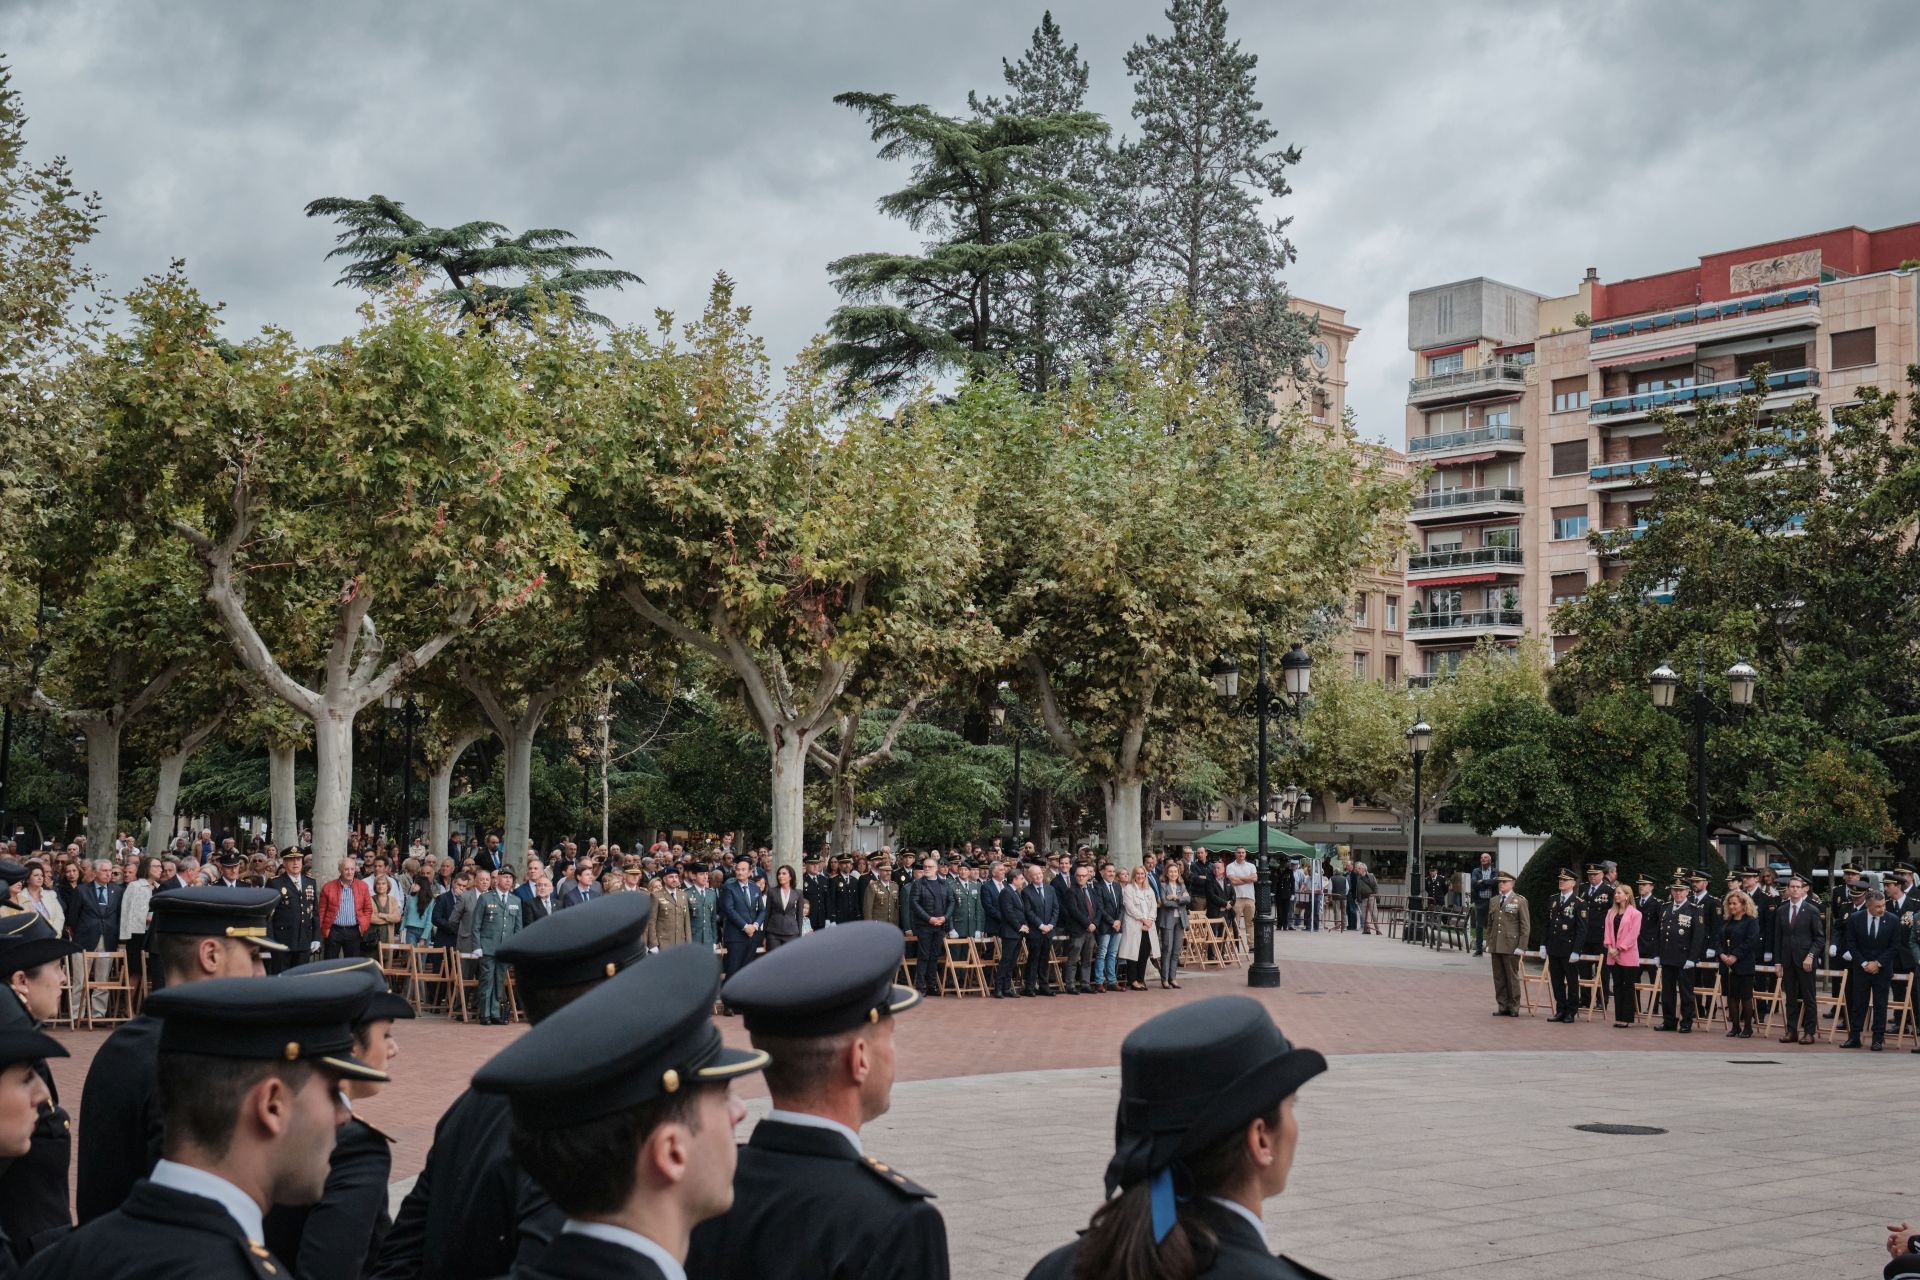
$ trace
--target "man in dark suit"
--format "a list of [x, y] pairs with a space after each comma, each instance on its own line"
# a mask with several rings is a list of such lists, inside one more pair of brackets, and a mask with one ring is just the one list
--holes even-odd
[[280, 972], [309, 960], [318, 948], [318, 887], [312, 878], [303, 874], [304, 857], [298, 847], [291, 847], [280, 856], [283, 873], [269, 880], [266, 887], [278, 893], [278, 900], [269, 919], [269, 935], [288, 949], [269, 958], [270, 972]]
[[[119, 945], [119, 916], [126, 885], [115, 882], [112, 864], [104, 859], [94, 863], [94, 880], [77, 888], [68, 925], [73, 940], [82, 951], [97, 954], [114, 951]], [[105, 1018], [110, 992], [98, 991], [91, 995], [93, 1016]], [[109, 976], [111, 961], [103, 956], [93, 962], [93, 979], [104, 982]]]
[[1072, 994], [1093, 994], [1099, 990], [1093, 975], [1093, 959], [1098, 936], [1098, 914], [1091, 885], [1092, 867], [1082, 864], [1074, 868], [1074, 883], [1060, 896], [1061, 918], [1061, 933], [1066, 945], [1064, 972], [1066, 990]]
[[[1640, 979], [1658, 986], [1659, 922], [1666, 905], [1655, 893], [1655, 883], [1652, 875], [1643, 873], [1637, 878], [1634, 904], [1640, 915], [1640, 926], [1637, 941], [1637, 952], [1640, 958]], [[1659, 1009], [1659, 998], [1656, 991], [1650, 1015]]]
[[759, 945], [766, 918], [765, 892], [751, 877], [752, 864], [748, 856], [737, 856], [733, 865], [734, 876], [720, 891], [718, 906], [723, 924], [723, 941], [726, 953], [725, 974], [730, 977], [746, 965]]
[[561, 891], [556, 900], [555, 909], [564, 909], [583, 904], [602, 895], [602, 890], [594, 881], [593, 867], [583, 858], [576, 866], [576, 874]]
[[1771, 947], [1772, 958], [1780, 965], [1785, 1004], [1785, 1033], [1780, 1039], [1782, 1043], [1813, 1044], [1817, 1025], [1815, 972], [1825, 953], [1826, 934], [1822, 915], [1807, 899], [1809, 884], [1806, 878], [1796, 873], [1788, 879], [1786, 903], [1776, 912], [1774, 937], [1763, 945]]
[[1550, 1021], [1569, 1023], [1574, 1022], [1577, 1006], [1577, 986], [1574, 956], [1578, 954], [1584, 931], [1585, 903], [1574, 889], [1575, 879], [1572, 870], [1564, 868], [1557, 875], [1558, 891], [1546, 904], [1545, 937], [1542, 953], [1547, 962], [1555, 1004], [1555, 1015]]
[[1657, 1030], [1690, 1033], [1695, 1012], [1694, 987], [1696, 972], [1706, 953], [1708, 940], [1704, 908], [1690, 899], [1686, 880], [1676, 879], [1670, 887], [1670, 901], [1661, 916], [1659, 957], [1661, 974], [1663, 1020], [1655, 1026]]
[[[1098, 877], [1092, 884], [1094, 895], [1096, 932], [1094, 980], [1096, 990], [1119, 992], [1118, 970], [1119, 952], [1124, 926], [1124, 902], [1115, 864], [1106, 860], [1101, 866]], [[1231, 888], [1228, 884], [1224, 910], [1231, 919]], [[1224, 861], [1219, 864], [1223, 874]]]
[[994, 998], [1012, 998], [1020, 994], [1013, 986], [1013, 976], [1026, 926], [1024, 910], [1019, 897], [1019, 890], [1006, 882], [1006, 864], [997, 860], [990, 865], [988, 880], [982, 886], [981, 898], [986, 934], [998, 939], [999, 949], [993, 994]]
[[917, 959], [916, 978], [918, 988], [925, 996], [937, 998], [940, 994], [946, 935], [953, 905], [953, 894], [948, 882], [940, 877], [938, 859], [930, 855], [922, 860], [922, 876], [909, 886], [911, 927], [916, 940]]
[[1046, 866], [1037, 860], [1026, 868], [1027, 884], [1020, 891], [1020, 902], [1025, 916], [1027, 947], [1026, 994], [1052, 997], [1056, 994], [1051, 985], [1048, 965], [1051, 945], [1060, 921], [1060, 903], [1053, 887], [1045, 882]]
[[1873, 1010], [1871, 1050], [1883, 1050], [1894, 956], [1898, 948], [1898, 922], [1886, 914], [1886, 896], [1877, 889], [1868, 894], [1866, 910], [1854, 914], [1848, 921], [1845, 950], [1842, 957], [1849, 964], [1848, 993], [1849, 1038], [1841, 1045], [1845, 1048], [1861, 1048], [1861, 1035], [1869, 997]]
[[1470, 899], [1476, 956], [1483, 954], [1484, 950], [1490, 905], [1497, 891], [1496, 871], [1492, 853], [1482, 852], [1478, 865], [1472, 869], [1470, 877]]
[[556, 907], [552, 892], [551, 881], [543, 873], [531, 879], [522, 887], [530, 890], [524, 901], [522, 909], [523, 927], [550, 916]]

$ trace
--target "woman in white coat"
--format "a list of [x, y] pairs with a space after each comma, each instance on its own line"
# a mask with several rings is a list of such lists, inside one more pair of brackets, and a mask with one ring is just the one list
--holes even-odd
[[1130, 881], [1122, 891], [1124, 917], [1121, 948], [1121, 957], [1131, 963], [1128, 988], [1139, 992], [1147, 989], [1144, 982], [1149, 958], [1158, 959], [1161, 953], [1156, 921], [1158, 901], [1149, 882], [1144, 865], [1132, 868]]

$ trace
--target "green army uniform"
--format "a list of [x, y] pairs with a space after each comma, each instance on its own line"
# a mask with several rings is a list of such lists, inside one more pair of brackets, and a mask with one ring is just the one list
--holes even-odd
[[691, 918], [691, 941], [712, 951], [718, 940], [715, 923], [718, 892], [715, 888], [701, 888], [696, 886], [686, 890]]
[[962, 881], [955, 880], [951, 886], [954, 902], [950, 927], [955, 934], [962, 938], [970, 938], [984, 931], [984, 913], [979, 882], [974, 880]]
[[867, 920], [884, 922], [899, 928], [901, 898], [898, 885], [889, 880], [884, 882], [877, 878], [867, 886], [864, 896], [864, 913]]
[[495, 959], [499, 948], [522, 929], [521, 903], [515, 895], [490, 889], [478, 895], [474, 905], [473, 939], [480, 954], [478, 969], [478, 991], [482, 1024], [503, 1023], [507, 1020], [504, 1013], [506, 968]]

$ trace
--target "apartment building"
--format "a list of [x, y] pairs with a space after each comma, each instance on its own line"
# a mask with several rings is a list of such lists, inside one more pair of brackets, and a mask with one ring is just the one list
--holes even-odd
[[1874, 231], [1850, 227], [1715, 253], [1671, 272], [1608, 283], [1593, 268], [1571, 293], [1552, 297], [1483, 278], [1422, 289], [1409, 295], [1409, 348], [1416, 354], [1407, 407], [1408, 459], [1432, 467], [1409, 515], [1416, 549], [1407, 566], [1409, 661], [1415, 683], [1442, 676], [1483, 636], [1505, 644], [1534, 633], [1562, 652], [1574, 638], [1552, 633], [1553, 606], [1581, 597], [1589, 583], [1623, 570], [1591, 547], [1590, 531], [1642, 528], [1652, 475], [1670, 464], [1655, 409], [1688, 412], [1702, 402], [1745, 393], [1755, 365], [1769, 366], [1767, 408], [1813, 396], [1829, 413], [1868, 386], [1900, 390], [1908, 364], [1920, 358], [1920, 222]]

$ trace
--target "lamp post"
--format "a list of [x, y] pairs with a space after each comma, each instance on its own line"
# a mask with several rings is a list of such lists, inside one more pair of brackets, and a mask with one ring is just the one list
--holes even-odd
[[1249, 988], [1279, 988], [1280, 976], [1274, 955], [1274, 898], [1267, 830], [1269, 723], [1273, 718], [1298, 721], [1303, 712], [1310, 684], [1311, 658], [1300, 643], [1293, 643], [1281, 660], [1283, 691], [1276, 691], [1269, 680], [1267, 639], [1263, 627], [1258, 639], [1258, 673], [1255, 687], [1244, 700], [1238, 700], [1238, 664], [1225, 654], [1214, 662], [1211, 673], [1217, 695], [1225, 711], [1257, 720], [1257, 793], [1261, 809], [1257, 829], [1254, 959], [1247, 974]]
[[387, 744], [389, 735], [388, 715], [402, 707], [405, 698], [397, 692], [389, 691], [381, 697], [382, 714], [380, 718], [376, 747], [376, 770], [373, 811], [372, 838], [374, 852], [378, 850], [384, 824], [384, 792]]
[[[1706, 752], [1706, 729], [1709, 721], [1720, 716], [1721, 712], [1708, 694], [1706, 682], [1706, 642], [1701, 640], [1696, 661], [1696, 679], [1689, 711], [1693, 729], [1693, 742], [1697, 834], [1696, 867], [1705, 871], [1711, 847]], [[1758, 679], [1758, 671], [1742, 658], [1725, 671], [1729, 692], [1729, 701], [1736, 713], [1742, 713], [1752, 703]], [[1682, 679], [1666, 661], [1648, 675], [1649, 691], [1655, 706], [1663, 710], [1675, 707]]]
[[1403, 931], [1403, 942], [1410, 943], [1417, 941], [1419, 932], [1415, 926], [1415, 913], [1422, 889], [1422, 776], [1425, 757], [1431, 745], [1432, 727], [1422, 718], [1405, 732], [1413, 763], [1413, 815], [1408, 865], [1408, 885], [1407, 926]]
[[1022, 793], [1022, 748], [1027, 722], [1024, 712], [1019, 707], [1008, 703], [1009, 686], [1008, 682], [999, 682], [997, 699], [990, 712], [993, 722], [1007, 733], [1013, 743], [1013, 767], [1011, 801], [1011, 852], [1016, 860], [1023, 845], [1020, 832]]

